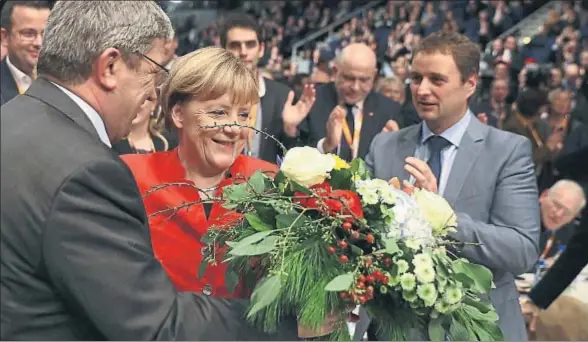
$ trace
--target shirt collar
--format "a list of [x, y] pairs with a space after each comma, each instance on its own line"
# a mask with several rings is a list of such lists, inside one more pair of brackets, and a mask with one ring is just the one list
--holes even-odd
[[72, 92], [61, 86], [53, 82], [50, 82], [61, 90], [76, 103], [89, 119], [96, 130], [100, 139], [103, 143], [109, 147], [112, 147], [109, 139], [107, 133], [104, 123], [97, 111], [86, 102], [78, 96]]
[[[455, 124], [439, 135], [446, 139], [454, 145], [454, 146], [459, 147], [461, 141], [468, 127], [472, 117], [472, 113], [469, 108], [465, 115]], [[421, 144], [424, 144], [429, 137], [435, 135], [429, 128], [424, 120], [421, 126]]]
[[6, 56], [6, 59], [7, 65], [17, 83], [17, 84], [23, 91], [30, 86], [32, 82], [32, 78], [24, 73], [11, 63], [9, 56]]
[[261, 73], [258, 78], [259, 78], [259, 86], [258, 93], [260, 98], [264, 96], [266, 92], [266, 84], [264, 79], [263, 76], [261, 76]]

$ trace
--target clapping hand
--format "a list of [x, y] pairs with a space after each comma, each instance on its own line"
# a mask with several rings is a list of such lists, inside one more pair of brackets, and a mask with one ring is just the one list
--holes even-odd
[[293, 90], [289, 92], [282, 114], [284, 125], [284, 130], [287, 135], [292, 137], [296, 136], [296, 130], [299, 124], [305, 119], [314, 103], [316, 99], [316, 95], [314, 85], [310, 85], [306, 84], [304, 88], [302, 95], [297, 104], [293, 106], [294, 94]]
[[394, 120], [388, 120], [382, 130], [384, 132], [392, 132], [397, 131], [400, 129], [398, 123]]
[[339, 144], [342, 136], [343, 130], [343, 119], [344, 121], [347, 114], [346, 109], [339, 105], [334, 107], [328, 118], [326, 127], [327, 135], [323, 142], [322, 148], [325, 153], [329, 153], [333, 151]]

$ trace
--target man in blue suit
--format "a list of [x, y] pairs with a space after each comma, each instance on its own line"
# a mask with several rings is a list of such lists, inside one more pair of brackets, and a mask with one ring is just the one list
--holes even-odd
[[[538, 242], [540, 227], [538, 195], [530, 142], [527, 138], [489, 127], [478, 121], [468, 108], [468, 100], [475, 91], [478, 78], [480, 49], [466, 37], [459, 34], [434, 33], [423, 40], [419, 48], [414, 51], [411, 74], [411, 90], [414, 105], [423, 122], [396, 132], [382, 133], [373, 139], [366, 162], [374, 177], [389, 180], [393, 177], [440, 194], [450, 203], [457, 213], [458, 223], [457, 231], [452, 237], [462, 242], [470, 243], [461, 250], [461, 254], [472, 262], [482, 264], [492, 270], [496, 287], [490, 292], [490, 298], [498, 313], [500, 327], [507, 340], [526, 340], [527, 336], [514, 282], [514, 276], [530, 269], [538, 258]], [[364, 311], [354, 337], [360, 338], [367, 329], [369, 319]], [[426, 332], [416, 332], [422, 335], [415, 339], [427, 339]]]

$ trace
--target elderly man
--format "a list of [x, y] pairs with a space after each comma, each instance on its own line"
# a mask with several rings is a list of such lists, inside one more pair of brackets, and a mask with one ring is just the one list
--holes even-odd
[[250, 327], [244, 318], [247, 302], [211, 297], [203, 293], [179, 293], [154, 255], [141, 196], [131, 172], [110, 148], [110, 144], [126, 136], [138, 109], [153, 90], [165, 57], [163, 45], [174, 34], [169, 18], [154, 1], [61, 1], [56, 3], [49, 18], [38, 64], [39, 75], [24, 96], [18, 96], [2, 107], [1, 124], [1, 261], [1, 340], [194, 340], [297, 339], [296, 329], [280, 328], [275, 335], [268, 335]]
[[551, 188], [547, 189], [541, 194], [540, 199], [542, 223], [543, 227], [549, 232], [554, 233], [558, 231], [573, 221], [579, 214], [586, 204], [586, 199], [582, 187], [575, 182], [568, 180], [560, 180], [554, 184]]
[[7, 57], [0, 63], [0, 106], [19, 94], [25, 92], [31, 84], [34, 77], [34, 70], [37, 63], [45, 29], [50, 10], [49, 2], [43, 1], [7, 1], [2, 9], [1, 16], [1, 27], [0, 32], [2, 39], [2, 46], [6, 48]]
[[364, 158], [367, 153], [373, 137], [384, 129], [389, 130], [396, 130], [403, 125], [403, 120], [400, 116], [401, 109], [400, 104], [389, 99], [373, 90], [376, 73], [376, 57], [373, 51], [366, 45], [362, 43], [352, 43], [343, 49], [337, 58], [333, 68], [334, 82], [321, 85], [316, 88], [316, 100], [300, 129], [306, 136], [306, 143], [326, 153], [338, 153], [343, 159], [350, 160], [356, 157]]

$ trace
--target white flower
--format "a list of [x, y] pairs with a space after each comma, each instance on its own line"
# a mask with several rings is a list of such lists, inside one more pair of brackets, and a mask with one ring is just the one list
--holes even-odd
[[451, 305], [454, 304], [458, 303], [462, 298], [463, 295], [462, 290], [456, 287], [451, 287], [446, 289], [445, 293], [443, 295], [443, 299], [446, 303]]
[[383, 202], [387, 204], [391, 205], [395, 204], [396, 200], [396, 198], [395, 193], [391, 190], [392, 186], [387, 186], [387, 187], [380, 189], [380, 195]]
[[414, 255], [412, 262], [415, 267], [432, 267], [434, 266], [432, 258], [427, 254], [423, 253], [419, 253], [419, 254]]
[[411, 273], [404, 273], [400, 278], [400, 282], [401, 286], [404, 291], [409, 291], [413, 290], [416, 284], [416, 282], [415, 275]]
[[407, 261], [403, 260], [398, 260], [396, 263], [398, 270], [398, 274], [403, 274], [408, 271], [409, 267], [409, 265]]
[[425, 306], [433, 306], [438, 296], [437, 290], [433, 284], [422, 284], [424, 285], [419, 285], [417, 288], [417, 294], [419, 298], [421, 298], [424, 302]]
[[364, 204], [373, 205], [378, 203], [379, 199], [377, 192], [371, 189], [368, 189], [363, 192], [357, 192], [360, 194], [362, 201]]
[[424, 266], [418, 266], [414, 268], [414, 273], [419, 282], [424, 283], [430, 283], [434, 281], [435, 279], [435, 274], [436, 274], [433, 268], [434, 267]]
[[335, 166], [335, 161], [331, 156], [323, 154], [315, 148], [309, 147], [296, 147], [289, 150], [285, 156], [281, 165], [280, 170], [290, 179], [304, 186], [309, 187], [324, 182]]
[[414, 191], [413, 196], [417, 203], [420, 210], [431, 227], [435, 235], [440, 236], [446, 235], [448, 231], [453, 230], [457, 223], [456, 214], [447, 201], [441, 196], [429, 191], [420, 189]]

